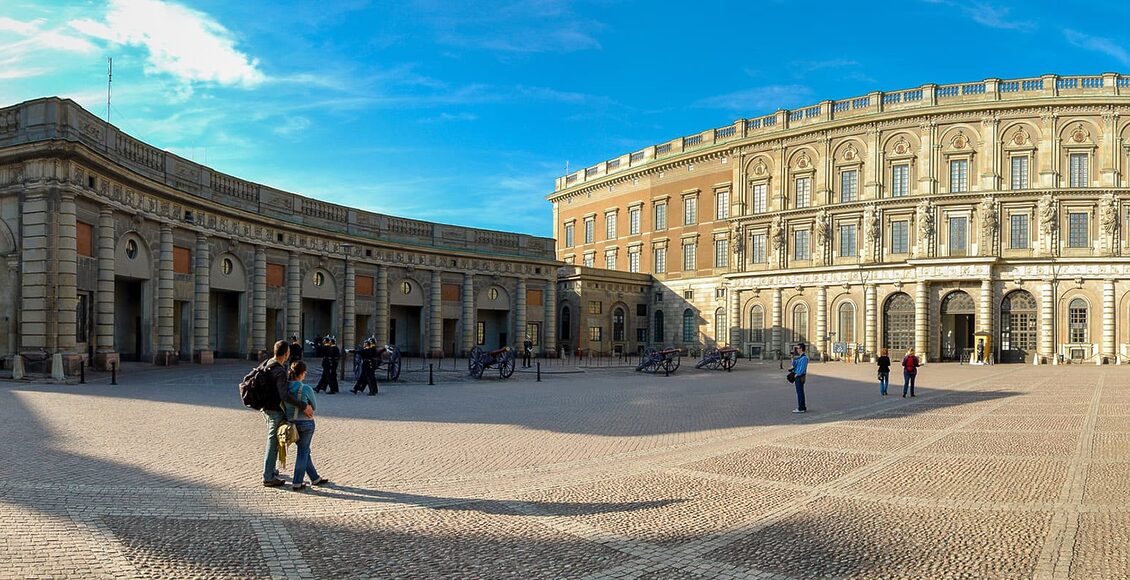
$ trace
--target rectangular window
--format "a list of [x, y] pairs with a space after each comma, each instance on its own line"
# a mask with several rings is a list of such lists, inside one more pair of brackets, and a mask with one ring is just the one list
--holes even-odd
[[575, 239], [574, 238], [574, 230], [575, 224], [570, 223], [565, 225], [565, 247], [573, 247]]
[[1028, 189], [1029, 185], [1029, 156], [1013, 156], [1011, 159], [1011, 189], [1015, 190]]
[[1010, 249], [1029, 249], [1029, 232], [1028, 215], [1024, 214], [1012, 214], [1010, 217]]
[[658, 247], [654, 249], [654, 272], [660, 274], [666, 273], [666, 256], [667, 252], [665, 247]]
[[904, 197], [908, 195], [909, 191], [909, 170], [910, 168], [908, 164], [892, 165], [891, 197]]
[[640, 251], [635, 251], [633, 252], [629, 252], [628, 256], [629, 258], [629, 272], [635, 273], [640, 271]]
[[1087, 248], [1089, 245], [1088, 232], [1088, 214], [1081, 212], [1072, 212], [1068, 214], [1068, 246], [1071, 248]]
[[637, 303], [637, 307], [636, 312], [637, 316], [642, 317], [646, 317], [648, 314], [648, 305], [645, 303]]
[[1069, 187], [1076, 188], [1089, 187], [1089, 155], [1085, 153], [1072, 153], [1069, 157]]
[[811, 200], [811, 193], [812, 179], [809, 177], [795, 179], [795, 208], [805, 208], [809, 207]]
[[595, 218], [586, 218], [584, 222], [584, 243], [589, 244], [593, 243], [594, 241]]
[[667, 229], [667, 203], [655, 205], [655, 230], [663, 230]]
[[858, 171], [854, 170], [849, 170], [841, 172], [841, 197], [840, 201], [843, 203], [856, 201], [858, 197]]
[[629, 209], [629, 219], [630, 235], [639, 235], [641, 230], [640, 218], [641, 210], [638, 206]]
[[968, 191], [968, 159], [955, 159], [950, 161], [950, 186], [949, 190], [951, 193], [964, 192]]
[[693, 243], [683, 245], [683, 270], [688, 271], [692, 271], [696, 269], [696, 258], [697, 244]]
[[[361, 296], [374, 296], [375, 280], [372, 276], [357, 275], [355, 279], [355, 294]], [[454, 300], [459, 300], [460, 296], [458, 289], [458, 285], [454, 285], [456, 288], [456, 292]]]
[[767, 238], [766, 234], [754, 234], [751, 238], [751, 263], [767, 263]]
[[615, 239], [617, 236], [617, 213], [609, 213], [605, 215], [606, 219], [606, 239]]
[[285, 284], [285, 265], [280, 264], [267, 263], [267, 285], [270, 287], [283, 287]]
[[589, 301], [588, 309], [588, 313], [592, 315], [597, 315], [602, 313], [602, 302], [598, 301]]
[[479, 320], [476, 324], [476, 345], [485, 345], [485, 322]]
[[582, 265], [586, 267], [594, 267], [595, 261], [595, 254], [588, 253], [584, 255]]
[[802, 261], [811, 259], [811, 254], [809, 240], [809, 230], [796, 230], [794, 233], [794, 260]]
[[684, 225], [692, 225], [697, 223], [697, 197], [689, 196], [684, 199]]
[[909, 233], [909, 224], [908, 220], [891, 221], [891, 229], [890, 252], [893, 254], [908, 254], [909, 241], [908, 237]]
[[759, 183], [752, 187], [752, 212], [758, 214], [766, 212], [767, 208], [767, 185], [763, 183]]
[[1068, 321], [1069, 323], [1069, 343], [1079, 344], [1087, 342], [1087, 308], [1082, 300], [1077, 299], [1072, 301], [1069, 307]]
[[461, 288], [460, 284], [444, 283], [441, 286], [441, 301], [454, 302], [459, 302], [461, 295]]
[[589, 328], [589, 338], [591, 342], [602, 342], [602, 327], [594, 326]]
[[949, 237], [948, 241], [949, 253], [952, 256], [964, 256], [967, 248], [967, 218], [964, 216], [953, 216], [949, 218]]
[[564, 261], [567, 265], [574, 265], [575, 263], [575, 256], [567, 256]]
[[616, 254], [606, 254], [605, 257], [606, 263], [605, 268], [609, 270], [616, 270]]
[[726, 219], [729, 217], [730, 209], [730, 192], [727, 190], [723, 190], [716, 193], [716, 219]]
[[693, 301], [694, 297], [694, 293], [693, 289], [683, 290], [683, 298], [688, 301]]
[[527, 292], [527, 306], [530, 307], [543, 306], [544, 302], [543, 294], [543, 290], [539, 289], [529, 289]]
[[855, 257], [857, 253], [856, 224], [844, 224], [839, 227], [840, 241], [840, 256], [847, 257]]
[[192, 273], [192, 264], [191, 251], [189, 248], [174, 246], [173, 251], [173, 271], [177, 274], [188, 274]]
[[526, 334], [530, 339], [534, 347], [538, 346], [540, 342], [540, 323], [534, 322], [527, 323]]
[[91, 310], [92, 302], [90, 299], [90, 294], [81, 292], [77, 294], [76, 315], [76, 341], [82, 343], [88, 341], [90, 330]]
[[728, 239], [720, 239], [715, 241], [715, 268], [724, 268], [728, 267], [728, 258], [729, 256]]
[[93, 225], [82, 221], [76, 221], [76, 248], [79, 256], [94, 257], [94, 230]]

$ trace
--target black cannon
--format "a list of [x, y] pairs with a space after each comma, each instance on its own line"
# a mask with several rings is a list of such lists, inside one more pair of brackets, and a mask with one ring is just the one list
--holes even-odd
[[506, 347], [492, 351], [485, 351], [481, 348], [476, 346], [470, 352], [468, 356], [469, 373], [477, 379], [481, 378], [485, 370], [492, 368], [498, 368], [500, 378], [507, 379], [514, 373], [516, 355], [513, 349]]
[[707, 368], [715, 370], [729, 370], [734, 367], [737, 361], [737, 348], [727, 347], [720, 348], [710, 347], [704, 353], [702, 359], [695, 365], [697, 369]]
[[[397, 381], [401, 372], [401, 352], [398, 346], [387, 344], [382, 347], [373, 347], [377, 349], [376, 357], [377, 365], [376, 370], [379, 371], [383, 368], [386, 372], [386, 379], [389, 381]], [[361, 348], [347, 350], [347, 352], [353, 354], [353, 372], [355, 377], [359, 377], [361, 372], [362, 359]]]
[[681, 351], [675, 348], [660, 350], [651, 347], [647, 347], [641, 354], [640, 361], [635, 370], [638, 371], [655, 373], [661, 371], [668, 373], [674, 372], [679, 368], [681, 361]]

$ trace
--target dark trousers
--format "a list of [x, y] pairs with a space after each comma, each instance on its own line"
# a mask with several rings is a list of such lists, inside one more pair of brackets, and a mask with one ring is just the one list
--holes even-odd
[[915, 384], [916, 373], [911, 373], [904, 370], [904, 387], [903, 396], [907, 396], [908, 390], [910, 395], [914, 396], [914, 392]]
[[335, 364], [323, 368], [322, 375], [315, 389], [316, 392], [320, 392], [327, 389], [329, 393], [336, 393], [339, 391], [339, 387], [337, 375], [337, 365]]
[[363, 392], [368, 386], [370, 394], [376, 394], [378, 391], [378, 387], [375, 375], [375, 368], [372, 367], [366, 364], [362, 364], [361, 375], [354, 387], [352, 391], [359, 392]]
[[806, 405], [804, 387], [806, 380], [806, 375], [799, 375], [795, 377], [794, 385], [796, 390], [797, 402], [797, 409], [804, 411], [806, 410]]

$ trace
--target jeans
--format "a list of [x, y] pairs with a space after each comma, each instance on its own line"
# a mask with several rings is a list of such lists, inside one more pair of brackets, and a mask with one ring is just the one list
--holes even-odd
[[795, 377], [794, 385], [796, 390], [797, 400], [797, 409], [802, 411], [806, 410], [805, 394], [804, 387], [806, 379], [806, 375], [799, 375]]
[[264, 463], [263, 482], [271, 481], [275, 479], [276, 467], [278, 451], [278, 439], [277, 434], [278, 428], [284, 421], [285, 414], [280, 410], [263, 410], [268, 434]]
[[298, 431], [297, 452], [294, 467], [294, 474], [292, 480], [292, 485], [301, 485], [304, 481], [304, 476], [309, 476], [311, 482], [317, 481], [320, 477], [317, 472], [311, 457], [310, 447], [315, 429], [315, 420], [298, 420], [291, 422], [296, 426]]
[[888, 391], [889, 383], [889, 371], [885, 372], [879, 371], [878, 376], [879, 384], [882, 395], [886, 395]]
[[916, 373], [911, 373], [904, 370], [904, 388], [903, 395], [905, 396], [909, 389], [909, 393], [913, 396], [914, 392]]

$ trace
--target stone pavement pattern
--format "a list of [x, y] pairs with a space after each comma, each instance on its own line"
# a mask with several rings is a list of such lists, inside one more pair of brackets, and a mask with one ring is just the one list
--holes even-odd
[[264, 429], [261, 414], [239, 408], [234, 386], [246, 370], [244, 363], [167, 370], [128, 366], [116, 387], [100, 376], [87, 385], [0, 384], [0, 522], [0, 577], [481, 578], [951, 578], [1126, 578], [1130, 566], [1130, 368], [927, 365], [916, 398], [879, 397], [870, 365], [813, 364], [808, 390], [810, 414], [792, 415], [793, 397], [777, 366], [743, 363], [731, 374], [683, 368], [671, 378], [645, 376], [622, 369], [592, 369], [580, 374], [517, 374], [513, 380], [452, 381], [456, 373], [440, 374], [440, 385], [383, 385], [379, 397], [321, 396], [313, 458], [334, 485], [301, 493], [259, 487]]

